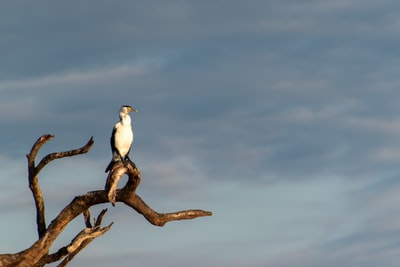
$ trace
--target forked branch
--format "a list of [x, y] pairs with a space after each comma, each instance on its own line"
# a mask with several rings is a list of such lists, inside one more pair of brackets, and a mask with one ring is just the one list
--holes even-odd
[[36, 208], [36, 219], [38, 234], [39, 238], [42, 237], [46, 230], [45, 211], [44, 201], [42, 193], [40, 187], [38, 179], [38, 174], [47, 164], [56, 159], [73, 156], [81, 154], [87, 153], [93, 144], [94, 141], [92, 136], [87, 143], [82, 147], [80, 148], [62, 152], [51, 153], [41, 159], [40, 163], [36, 167], [35, 164], [36, 156], [38, 152], [43, 145], [55, 136], [48, 134], [46, 134], [37, 139], [37, 140], [34, 144], [29, 154], [26, 155], [28, 162], [28, 173], [29, 187], [32, 192]]
[[36, 266], [43, 266], [46, 264], [55, 262], [59, 261], [63, 259], [61, 263], [56, 267], [61, 267], [65, 266], [82, 250], [88, 245], [97, 237], [101, 236], [107, 232], [111, 227], [113, 223], [112, 223], [106, 227], [102, 228], [101, 227], [102, 220], [107, 210], [108, 209], [103, 209], [96, 219], [94, 219], [94, 227], [90, 221], [90, 214], [89, 210], [83, 211], [86, 228], [81, 231], [71, 242], [70, 244], [66, 246], [61, 248], [55, 253], [43, 256], [39, 262]]

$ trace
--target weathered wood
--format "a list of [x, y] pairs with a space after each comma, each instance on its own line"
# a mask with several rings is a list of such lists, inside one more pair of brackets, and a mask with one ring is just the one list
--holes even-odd
[[[101, 236], [111, 228], [112, 223], [105, 227], [101, 227], [102, 220], [107, 210], [104, 210], [97, 216], [92, 225], [90, 215], [89, 208], [95, 205], [111, 202], [114, 206], [117, 201], [123, 203], [130, 207], [142, 215], [152, 224], [158, 226], [162, 226], [171, 221], [193, 219], [199, 217], [212, 215], [210, 211], [196, 210], [187, 210], [169, 213], [159, 213], [155, 211], [142, 200], [136, 193], [136, 189], [140, 183], [141, 177], [140, 171], [132, 161], [125, 164], [118, 162], [111, 169], [106, 182], [105, 190], [92, 191], [80, 196], [76, 196], [57, 216], [46, 228], [44, 202], [38, 180], [38, 174], [45, 166], [53, 160], [76, 155], [87, 153], [93, 144], [93, 138], [90, 138], [86, 145], [80, 148], [63, 152], [58, 152], [49, 154], [43, 158], [37, 166], [35, 166], [35, 159], [40, 147], [55, 136], [46, 134], [42, 136], [36, 141], [27, 157], [28, 161], [28, 174], [29, 184], [34, 198], [37, 215], [36, 221], [37, 225], [39, 238], [32, 246], [25, 250], [14, 254], [0, 254], [0, 267], [29, 267], [33, 266], [37, 267], [62, 260], [58, 266], [65, 266], [83, 249], [92, 241], [97, 237]], [[61, 248], [55, 253], [49, 255], [49, 249], [68, 224], [81, 213], [84, 218], [85, 228], [73, 238], [70, 244]], [[117, 189], [118, 182], [123, 175], [128, 175], [128, 181], [121, 189]]]
[[28, 162], [28, 175], [29, 187], [32, 192], [35, 204], [37, 217], [36, 217], [38, 233], [39, 239], [43, 236], [46, 230], [45, 209], [44, 201], [42, 193], [40, 187], [38, 179], [38, 175], [40, 172], [47, 164], [56, 159], [73, 156], [86, 153], [89, 151], [94, 142], [93, 137], [91, 137], [87, 143], [83, 147], [67, 151], [52, 153], [42, 158], [42, 159], [36, 167], [35, 164], [36, 156], [38, 152], [43, 145], [55, 136], [48, 134], [44, 134], [35, 142], [29, 154], [26, 155]]

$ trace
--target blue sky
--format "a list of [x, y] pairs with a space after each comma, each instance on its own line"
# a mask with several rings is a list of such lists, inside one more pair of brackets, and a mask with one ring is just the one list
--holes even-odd
[[[157, 211], [165, 213], [194, 207], [213, 211], [213, 216], [189, 221], [172, 222], [161, 228], [150, 225], [138, 214], [123, 205], [93, 207], [93, 214], [105, 207], [109, 208], [104, 223], [114, 222], [112, 229], [104, 236], [93, 241], [69, 266], [168, 266], [263, 267], [398, 266], [400, 245], [400, 167], [400, 75], [400, 38], [398, 32], [400, 21], [400, 3], [392, 0], [280, 1], [206, 1], [37, 1], [9, 1], [1, 3], [0, 14], [0, 137], [0, 214], [0, 253], [15, 252], [29, 247], [36, 239], [33, 201], [27, 186], [26, 156], [36, 138], [45, 133], [55, 134], [55, 138], [42, 149], [41, 154], [80, 147], [93, 135], [96, 143], [88, 154], [54, 162], [42, 172], [40, 180], [45, 196], [48, 223], [76, 195], [103, 188], [106, 177], [103, 171], [110, 159], [109, 137], [120, 106], [127, 103], [140, 111], [133, 115], [135, 140], [131, 156], [141, 170], [143, 179], [137, 193]], [[66, 244], [85, 226], [79, 217], [66, 230], [53, 249]]]

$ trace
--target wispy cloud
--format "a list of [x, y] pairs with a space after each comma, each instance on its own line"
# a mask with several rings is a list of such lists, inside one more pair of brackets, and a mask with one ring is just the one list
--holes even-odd
[[136, 64], [129, 64], [108, 68], [104, 68], [86, 71], [72, 71], [64, 73], [52, 74], [47, 76], [37, 77], [26, 80], [0, 81], [0, 90], [44, 90], [55, 90], [51, 88], [70, 86], [84, 86], [90, 84], [101, 84], [105, 82], [108, 82], [128, 76], [138, 76], [151, 73], [151, 72], [155, 71], [161, 67], [161, 62], [151, 59], [142, 61]]

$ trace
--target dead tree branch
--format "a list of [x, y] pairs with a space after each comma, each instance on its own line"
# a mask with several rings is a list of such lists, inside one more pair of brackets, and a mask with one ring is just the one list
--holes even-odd
[[[94, 219], [94, 227], [90, 221], [90, 214], [89, 209], [83, 212], [86, 228], [79, 233], [71, 242], [70, 244], [66, 246], [61, 248], [55, 253], [42, 257], [39, 262], [36, 266], [43, 266], [46, 264], [56, 262], [63, 259], [61, 263], [57, 267], [65, 266], [82, 250], [88, 245], [97, 237], [101, 236], [110, 229], [113, 223], [106, 227], [100, 228], [102, 221], [107, 209], [103, 209], [96, 219]], [[86, 233], [91, 233], [93, 236], [83, 235]]]
[[[93, 144], [93, 138], [90, 138], [86, 145], [77, 149], [61, 152], [52, 153], [42, 158], [42, 159], [36, 167], [35, 163], [35, 159], [38, 152], [42, 146], [55, 136], [46, 134], [42, 136], [36, 141], [27, 157], [28, 161], [28, 172], [29, 186], [34, 197], [37, 214], [36, 220], [39, 238], [32, 246], [25, 250], [14, 254], [0, 254], [0, 267], [7, 266], [29, 267], [33, 266], [37, 267], [61, 260], [63, 261], [57, 266], [65, 266], [83, 249], [92, 241], [97, 237], [101, 236], [107, 232], [111, 227], [112, 223], [105, 227], [101, 227], [102, 220], [107, 210], [103, 210], [91, 224], [89, 208], [95, 205], [111, 202], [114, 206], [117, 201], [125, 204], [144, 216], [150, 223], [156, 226], [162, 226], [171, 221], [193, 219], [199, 217], [212, 215], [210, 211], [196, 210], [187, 210], [169, 213], [159, 213], [155, 211], [144, 202], [136, 193], [136, 189], [140, 183], [141, 177], [140, 171], [132, 161], [125, 165], [121, 162], [117, 162], [112, 168], [107, 178], [105, 190], [92, 191], [74, 198], [57, 216], [46, 228], [44, 201], [40, 188], [38, 180], [38, 176], [40, 172], [47, 164], [56, 159], [87, 153]], [[55, 253], [49, 255], [49, 250], [51, 246], [68, 224], [80, 214], [83, 214], [85, 226], [86, 227], [73, 238], [70, 244], [61, 248]], [[123, 175], [128, 175], [128, 182], [121, 189], [117, 189], [118, 182]]]
[[34, 144], [29, 154], [26, 155], [28, 162], [28, 172], [29, 188], [31, 189], [35, 203], [37, 216], [37, 224], [38, 234], [39, 238], [42, 237], [46, 230], [45, 211], [44, 201], [42, 193], [40, 187], [38, 179], [38, 174], [47, 164], [56, 159], [87, 153], [93, 144], [93, 137], [91, 137], [87, 144], [80, 148], [72, 150], [62, 152], [58, 152], [49, 154], [43, 158], [37, 166], [35, 166], [35, 162], [36, 156], [38, 152], [43, 145], [55, 136], [49, 134], [45, 134], [39, 138]]
[[[109, 226], [102, 228], [100, 228], [102, 221], [103, 218], [107, 210], [108, 209], [103, 209], [101, 213], [98, 215], [97, 219], [94, 219], [94, 225], [93, 227], [90, 221], [90, 213], [88, 209], [84, 213], [85, 223], [87, 228], [82, 231], [93, 229], [97, 229], [91, 231], [97, 231], [91, 237], [87, 237], [78, 245], [76, 241], [74, 245], [74, 240], [78, 239], [78, 237], [74, 238], [70, 245], [66, 249], [69, 253], [57, 267], [63, 267], [67, 265], [75, 256], [97, 237], [102, 235], [110, 229], [113, 223], [112, 222]], [[76, 248], [72, 250], [72, 249], [75, 245]]]

